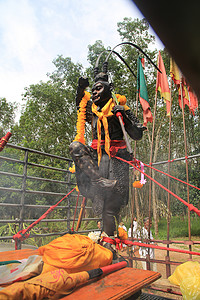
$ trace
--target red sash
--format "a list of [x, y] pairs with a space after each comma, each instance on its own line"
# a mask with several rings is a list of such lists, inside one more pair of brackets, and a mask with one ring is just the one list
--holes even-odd
[[[126, 142], [123, 140], [111, 140], [110, 143], [110, 153], [111, 157], [115, 157], [119, 149], [126, 149]], [[96, 139], [95, 138], [92, 142], [91, 147], [95, 150], [97, 150], [97, 146], [98, 140]], [[101, 146], [105, 145], [105, 140], [101, 140], [100, 146], [101, 144]]]

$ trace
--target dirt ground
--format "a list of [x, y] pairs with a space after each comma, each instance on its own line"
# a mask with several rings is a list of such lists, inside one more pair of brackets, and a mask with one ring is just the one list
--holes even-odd
[[[154, 287], [154, 285], [165, 290], [171, 288], [175, 291], [180, 292], [179, 286], [175, 286], [171, 285], [167, 278], [166, 273], [166, 266], [165, 264], [157, 263], [157, 271], [162, 275], [161, 279], [157, 280], [153, 285]], [[170, 261], [182, 263], [186, 262], [190, 260], [190, 258], [189, 254], [174, 252], [170, 251]], [[165, 297], [171, 299], [183, 299], [182, 296], [167, 293], [159, 292], [151, 290], [147, 289], [149, 290], [144, 290], [144, 292], [157, 294], [157, 295]], [[161, 250], [155, 249], [155, 259], [161, 260], [165, 260], [166, 252], [165, 250]], [[189, 250], [189, 246], [185, 245], [171, 244], [170, 248], [186, 250]], [[142, 266], [141, 262], [137, 261], [133, 261], [133, 267], [141, 269], [143, 267]], [[199, 252], [200, 254], [200, 245], [195, 245], [192, 247], [192, 251]], [[196, 255], [192, 256], [192, 261], [198, 261], [200, 264], [200, 256]], [[171, 265], [171, 273], [172, 275], [178, 265]], [[134, 252], [135, 257], [139, 257], [139, 253], [138, 250]], [[127, 255], [125, 250], [119, 253], [123, 256]], [[158, 246], [165, 247], [167, 247], [166, 246], [162, 244], [158, 244]]]

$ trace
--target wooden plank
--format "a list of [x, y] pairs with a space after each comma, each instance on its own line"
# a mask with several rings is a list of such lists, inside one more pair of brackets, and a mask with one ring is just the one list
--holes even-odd
[[108, 275], [104, 277], [97, 281], [89, 283], [86, 285], [79, 287], [71, 294], [66, 296], [61, 299], [72, 300], [77, 299], [86, 300], [90, 299], [101, 300], [113, 300], [126, 299], [133, 295], [147, 285], [148, 285], [156, 280], [161, 277], [161, 273], [150, 271], [138, 269], [128, 268], [123, 269]]
[[38, 250], [39, 249], [22, 249], [20, 250], [16, 250], [0, 252], [0, 261], [18, 260], [22, 259], [27, 258], [32, 255], [39, 255]]
[[[96, 300], [113, 300], [126, 299], [139, 291], [144, 287], [152, 283], [162, 276], [157, 272], [150, 271], [139, 269], [129, 268], [125, 268], [120, 270], [101, 278], [102, 279], [91, 281], [84, 285], [77, 288], [73, 293], [66, 296], [62, 299], [72, 300], [76, 299], [87, 300], [93, 298]], [[20, 259], [27, 258], [32, 255], [38, 255], [38, 249], [35, 250], [31, 249], [23, 249], [20, 250], [0, 252], [0, 261], [16, 260]]]

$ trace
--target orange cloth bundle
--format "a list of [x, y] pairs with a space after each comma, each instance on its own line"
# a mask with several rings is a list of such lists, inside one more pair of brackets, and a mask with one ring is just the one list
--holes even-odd
[[118, 231], [119, 237], [121, 240], [124, 240], [128, 238], [127, 232], [121, 227], [118, 227]]
[[74, 274], [69, 275], [66, 271], [62, 269], [57, 270], [53, 271], [42, 274], [34, 278], [28, 280], [24, 282], [15, 283], [9, 286], [0, 291], [0, 299], [5, 300], [14, 300], [18, 299], [25, 300], [38, 300], [46, 298], [53, 297], [56, 293], [56, 300], [59, 295], [68, 294], [72, 292], [76, 286], [86, 282], [89, 278], [89, 274], [86, 272], [82, 272]]
[[39, 248], [39, 254], [43, 256], [44, 265], [42, 273], [61, 268], [66, 270], [69, 273], [74, 273], [84, 271], [89, 271], [89, 270], [105, 266], [111, 264], [113, 256], [112, 252], [109, 250], [92, 241], [89, 237], [83, 235], [73, 234], [67, 234], [54, 240], [48, 244]]

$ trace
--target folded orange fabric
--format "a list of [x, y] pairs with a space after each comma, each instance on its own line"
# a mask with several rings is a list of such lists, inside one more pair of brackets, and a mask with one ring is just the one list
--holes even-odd
[[18, 299], [23, 300], [38, 300], [46, 298], [53, 297], [56, 293], [56, 296], [67, 294], [71, 293], [74, 289], [74, 288], [82, 283], [85, 283], [89, 279], [89, 275], [87, 272], [83, 272], [72, 274], [68, 274], [64, 269], [59, 269], [54, 271], [48, 272], [44, 274], [41, 274], [32, 279], [25, 281], [26, 282], [15, 283], [7, 287], [0, 291], [0, 300], [14, 300]]
[[44, 263], [43, 273], [59, 268], [63, 268], [69, 273], [75, 273], [83, 271], [87, 271], [92, 269], [102, 267], [111, 264], [112, 262], [113, 255], [111, 251], [94, 242], [88, 237], [83, 235], [73, 234], [67, 234], [54, 240], [48, 244], [39, 248], [39, 254], [42, 255]]

